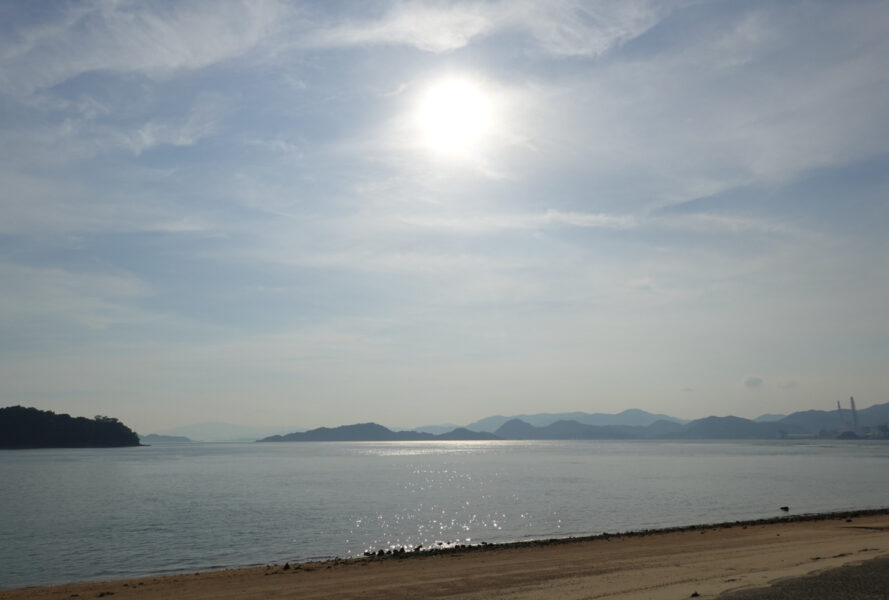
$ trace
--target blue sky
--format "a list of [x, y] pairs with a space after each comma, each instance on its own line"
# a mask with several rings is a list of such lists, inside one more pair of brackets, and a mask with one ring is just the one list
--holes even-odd
[[5, 2], [0, 9], [0, 392], [4, 405], [21, 404], [82, 415], [112, 414], [144, 433], [202, 420], [309, 427], [374, 420], [396, 428], [443, 422], [466, 423], [488, 415], [551, 411], [616, 412], [632, 406], [687, 418], [828, 408], [854, 394], [861, 407], [888, 401], [889, 307], [889, 7], [885, 2], [629, 1], [592, 2]]

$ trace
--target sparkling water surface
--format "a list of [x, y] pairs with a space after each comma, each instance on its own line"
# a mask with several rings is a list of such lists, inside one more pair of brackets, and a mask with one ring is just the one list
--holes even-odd
[[791, 506], [791, 514], [889, 506], [889, 444], [882, 442], [752, 442], [499, 441], [473, 442], [169, 444], [135, 448], [0, 451], [0, 589], [14, 587], [360, 555], [367, 550], [561, 537], [779, 516], [778, 506]]

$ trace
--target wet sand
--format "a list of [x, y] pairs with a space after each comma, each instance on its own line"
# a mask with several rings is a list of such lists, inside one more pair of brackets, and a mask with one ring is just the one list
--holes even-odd
[[[755, 589], [779, 581], [889, 556], [889, 514], [861, 514], [804, 520], [712, 526], [673, 531], [498, 546], [435, 554], [421, 553], [392, 557], [301, 564], [285, 569], [283, 565], [126, 580], [0, 591], [1, 600], [52, 600], [108, 597], [114, 600], [176, 598], [187, 600], [210, 599], [228, 600], [354, 598], [405, 599], [423, 597], [427, 598], [539, 600], [546, 599], [663, 599], [728, 597], [747, 589], [745, 599], [777, 597], [775, 587], [766, 592]], [[856, 571], [848, 566], [832, 575], [841, 588]], [[886, 562], [870, 562], [861, 573], [881, 573]], [[862, 574], [858, 579], [870, 585]]]

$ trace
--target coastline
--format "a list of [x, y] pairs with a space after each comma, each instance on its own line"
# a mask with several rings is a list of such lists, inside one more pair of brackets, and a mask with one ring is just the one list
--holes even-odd
[[236, 600], [267, 598], [407, 598], [419, 596], [462, 599], [507, 597], [540, 600], [547, 598], [687, 598], [692, 596], [711, 599], [731, 590], [762, 586], [779, 579], [793, 578], [889, 555], [889, 508], [805, 515], [579, 537], [494, 544], [311, 563], [275, 565], [43, 587], [0, 590], [0, 600], [52, 600], [114, 596], [115, 600], [134, 598], [145, 600], [169, 597], [190, 599], [228, 598]]

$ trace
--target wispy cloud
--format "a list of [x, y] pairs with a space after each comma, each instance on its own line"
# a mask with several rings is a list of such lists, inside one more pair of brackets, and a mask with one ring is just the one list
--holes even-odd
[[260, 43], [271, 33], [287, 9], [274, 1], [243, 2], [239, 1], [175, 3], [163, 8], [154, 4], [97, 1], [68, 6], [54, 21], [17, 30], [15, 35], [4, 36], [0, 51], [4, 68], [0, 70], [0, 91], [22, 96], [59, 84], [85, 73], [107, 71], [136, 72], [160, 76], [182, 69], [195, 69], [237, 56]]
[[524, 34], [534, 40], [540, 51], [555, 55], [595, 56], [643, 33], [669, 12], [668, 4], [643, 1], [609, 1], [592, 4], [575, 0], [558, 0], [544, 3], [528, 1], [422, 3], [418, 2], [400, 3], [381, 15], [363, 19], [337, 23], [306, 36], [301, 43], [318, 47], [344, 47], [356, 45], [385, 44], [408, 45], [424, 51], [438, 53], [462, 48], [479, 39], [500, 33]]
[[796, 228], [776, 218], [763, 218], [704, 213], [689, 214], [654, 217], [651, 223], [661, 227], [703, 233], [731, 233], [735, 234], [754, 233], [788, 236], [814, 235]]
[[390, 250], [377, 249], [362, 251], [307, 254], [289, 260], [294, 263], [315, 268], [340, 268], [389, 272], [464, 273], [474, 270], [520, 266], [517, 262], [509, 263], [478, 254], [457, 253], [451, 254], [436, 252], [408, 251], [399, 252]]
[[640, 35], [652, 27], [681, 3], [675, 2], [623, 1], [615, 0], [593, 3], [574, 0], [546, 3], [529, 1], [520, 4], [506, 3], [505, 7], [510, 7], [513, 26], [518, 29], [527, 29], [545, 51], [557, 55], [596, 56]]
[[403, 44], [432, 52], [441, 52], [466, 46], [473, 38], [490, 32], [495, 26], [494, 11], [482, 4], [468, 3], [431, 5], [414, 2], [399, 4], [382, 16], [365, 20], [342, 22], [309, 34], [301, 43], [309, 46], [322, 47], [339, 47], [372, 44]]
[[61, 163], [76, 160], [82, 160], [123, 150], [137, 156], [149, 149], [166, 145], [177, 147], [189, 146], [214, 133], [217, 129], [223, 106], [216, 98], [203, 96], [182, 116], [149, 117], [128, 122], [113, 122], [99, 118], [84, 118], [73, 116], [56, 125], [45, 126], [37, 131], [0, 133], [0, 138], [8, 142], [16, 142], [19, 156], [30, 153], [40, 156], [51, 154], [51, 161]]
[[14, 327], [33, 319], [50, 319], [61, 329], [62, 322], [92, 329], [104, 329], [113, 325], [146, 320], [148, 315], [134, 305], [134, 301], [151, 294], [151, 288], [145, 283], [127, 274], [79, 273], [51, 267], [28, 267], [7, 262], [0, 262], [0, 277], [6, 284], [0, 296], [0, 326], [7, 328]]
[[812, 169], [842, 165], [883, 153], [888, 126], [875, 116], [887, 102], [887, 71], [876, 66], [889, 54], [888, 28], [872, 2], [842, 8], [826, 3], [808, 7], [817, 17], [815, 31], [794, 27], [797, 12], [793, 5], [773, 3], [750, 12], [717, 14], [690, 38], [678, 33], [689, 15], [679, 14], [674, 20], [675, 29], [665, 28], [653, 39], [640, 37], [632, 52], [595, 65], [594, 76], [582, 68], [562, 76], [558, 85], [540, 85], [550, 92], [541, 106], [532, 137], [543, 150], [538, 161], [528, 160], [529, 169], [547, 165], [547, 157], [557, 155], [563, 170], [577, 157], [576, 171], [586, 174], [592, 185], [608, 185], [652, 206], [669, 204], [756, 183], [775, 185], [788, 182]]
[[218, 126], [221, 103], [215, 98], [204, 96], [199, 99], [184, 118], [170, 119], [151, 119], [141, 124], [135, 129], [118, 133], [121, 137], [120, 144], [138, 155], [146, 150], [160, 145], [183, 146], [189, 146], [214, 133]]
[[636, 226], [636, 221], [632, 216], [569, 212], [550, 210], [537, 214], [487, 214], [476, 216], [457, 217], [441, 216], [433, 217], [411, 216], [402, 217], [398, 219], [407, 224], [420, 227], [466, 233], [488, 233], [505, 230], [517, 230], [540, 229], [548, 227], [567, 227], [613, 229], [629, 229]]

